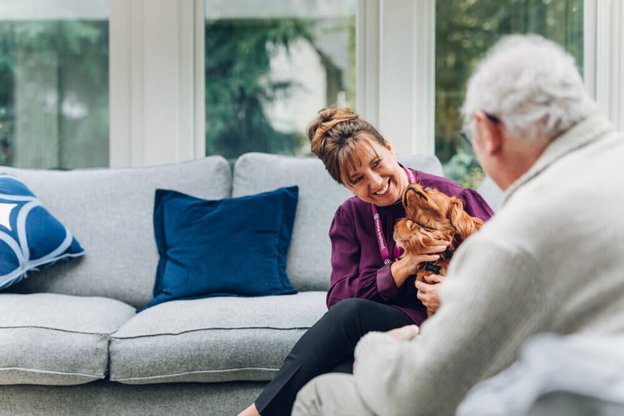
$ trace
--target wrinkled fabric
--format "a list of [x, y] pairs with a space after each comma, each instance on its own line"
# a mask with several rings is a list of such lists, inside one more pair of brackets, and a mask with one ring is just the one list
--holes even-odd
[[517, 362], [497, 375], [478, 384], [472, 389], [458, 409], [457, 416], [510, 416], [527, 414], [539, 398], [553, 392], [566, 392], [620, 404], [624, 407], [624, 334], [612, 335], [581, 335], [564, 337], [552, 334], [543, 334], [534, 337], [524, 345]]

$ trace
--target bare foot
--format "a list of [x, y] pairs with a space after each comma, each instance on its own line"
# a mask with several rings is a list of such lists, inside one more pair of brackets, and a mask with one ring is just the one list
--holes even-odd
[[260, 415], [255, 405], [256, 404], [253, 404], [251, 405], [240, 413], [239, 414], [238, 416], [260, 416]]

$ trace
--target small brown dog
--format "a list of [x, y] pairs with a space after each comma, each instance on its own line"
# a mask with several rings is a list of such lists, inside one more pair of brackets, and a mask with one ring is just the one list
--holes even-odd
[[460, 243], [483, 226], [483, 221], [466, 213], [463, 208], [463, 203], [459, 198], [450, 197], [434, 188], [430, 187], [424, 188], [418, 184], [410, 184], [404, 194], [402, 201], [406, 211], [406, 217], [397, 221], [394, 228], [394, 239], [398, 246], [402, 247], [405, 253], [420, 254], [424, 248], [432, 246], [441, 241], [445, 241], [450, 243], [449, 247], [436, 262], [421, 263], [416, 274], [416, 279], [422, 281], [424, 277], [432, 274], [445, 275], [453, 253]]

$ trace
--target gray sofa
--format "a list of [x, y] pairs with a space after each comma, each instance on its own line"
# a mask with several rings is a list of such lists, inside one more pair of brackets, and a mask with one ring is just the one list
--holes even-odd
[[[317, 159], [251, 153], [239, 157], [232, 171], [227, 161], [218, 156], [171, 165], [144, 168], [55, 171], [0, 169], [21, 178], [59, 220], [68, 226], [86, 250], [85, 256], [33, 274], [30, 278], [0, 294], [0, 415], [34, 415], [139, 414], [233, 415], [248, 405], [270, 380], [297, 339], [326, 311], [325, 292], [328, 288], [330, 247], [327, 231], [336, 208], [350, 194], [334, 182]], [[299, 185], [299, 200], [287, 264], [288, 275], [299, 294], [250, 298], [221, 297], [163, 303], [136, 314], [135, 309], [151, 300], [158, 255], [153, 235], [152, 218], [155, 188], [172, 189], [202, 198], [213, 199], [253, 194], [289, 185]], [[412, 156], [400, 159], [408, 166], [441, 175], [441, 163], [434, 157]]]

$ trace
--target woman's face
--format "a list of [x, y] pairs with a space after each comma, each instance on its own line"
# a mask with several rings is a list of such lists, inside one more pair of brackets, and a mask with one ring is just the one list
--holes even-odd
[[389, 142], [383, 145], [367, 135], [361, 138], [352, 152], [351, 157], [352, 163], [347, 163], [343, 170], [343, 184], [352, 192], [363, 201], [380, 206], [386, 206], [391, 205], [400, 200], [408, 184], [407, 175], [397, 162], [396, 157]]

